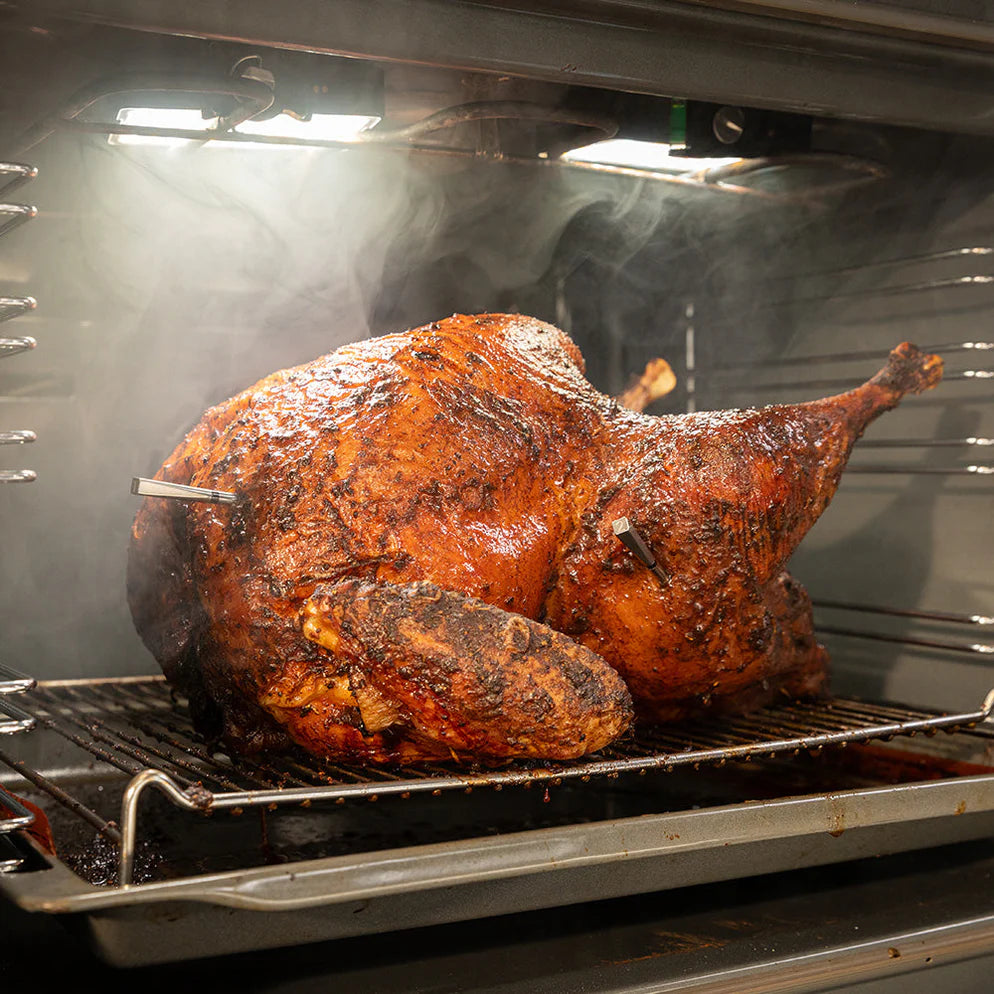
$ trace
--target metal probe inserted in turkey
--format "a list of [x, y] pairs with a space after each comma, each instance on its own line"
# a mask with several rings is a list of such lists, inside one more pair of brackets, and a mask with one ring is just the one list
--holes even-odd
[[202, 488], [151, 479], [137, 477], [132, 479], [131, 493], [138, 496], [160, 497], [183, 501], [198, 501], [219, 504], [233, 504], [241, 502], [242, 498], [236, 493]]
[[626, 517], [613, 520], [612, 525], [616, 537], [665, 585], [669, 583], [671, 577], [658, 563], [655, 557], [642, 537]]

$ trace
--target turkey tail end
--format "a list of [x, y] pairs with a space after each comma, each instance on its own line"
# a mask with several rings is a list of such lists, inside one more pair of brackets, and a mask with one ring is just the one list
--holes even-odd
[[915, 345], [906, 342], [899, 345], [891, 351], [886, 366], [872, 378], [871, 382], [891, 391], [898, 396], [908, 393], [921, 393], [936, 386], [943, 377], [943, 360], [938, 355], [921, 352]]

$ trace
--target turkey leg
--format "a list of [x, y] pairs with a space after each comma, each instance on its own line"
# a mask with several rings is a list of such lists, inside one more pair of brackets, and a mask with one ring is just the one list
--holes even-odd
[[330, 651], [343, 666], [369, 733], [404, 725], [410, 737], [431, 743], [459, 756], [573, 758], [600, 749], [624, 731], [631, 719], [631, 700], [623, 681], [598, 655], [543, 624], [427, 583], [391, 584], [350, 579], [317, 589], [303, 607], [303, 635]]
[[[781, 688], [788, 694], [812, 693], [824, 684], [826, 653], [815, 641], [809, 599], [784, 571], [786, 561], [833, 497], [853, 444], [873, 418], [896, 405], [905, 392], [927, 390], [941, 378], [941, 360], [904, 344], [892, 352], [887, 366], [865, 384], [845, 394], [809, 403], [656, 418], [642, 436], [634, 432], [617, 459], [619, 486], [604, 490], [560, 563], [557, 584], [544, 607], [550, 624], [604, 655], [626, 680], [641, 716], [666, 721], [712, 709], [745, 710], [772, 698]], [[665, 585], [639, 564], [614, 536], [611, 522], [624, 516], [636, 524], [669, 580]]]
[[790, 451], [795, 473], [787, 473], [798, 488], [795, 494], [787, 494], [797, 511], [797, 516], [784, 531], [775, 554], [783, 563], [832, 500], [853, 447], [869, 424], [882, 414], [896, 407], [906, 393], [920, 393], [937, 385], [942, 377], [943, 364], [940, 357], [922, 352], [909, 343], [903, 343], [891, 351], [886, 365], [867, 382], [847, 393], [798, 405], [791, 428], [796, 430], [797, 448]]
[[[757, 410], [705, 413], [678, 417], [658, 426], [663, 473], [654, 468], [654, 482], [668, 509], [663, 510], [654, 542], [701, 544], [702, 524], [714, 519], [731, 554], [748, 559], [755, 582], [764, 583], [778, 575], [792, 552], [832, 500], [853, 446], [868, 425], [881, 414], [897, 405], [904, 394], [929, 389], [941, 380], [942, 360], [905, 343], [891, 351], [887, 365], [866, 383], [844, 394], [796, 405], [776, 405]], [[642, 509], [632, 508], [636, 521]]]

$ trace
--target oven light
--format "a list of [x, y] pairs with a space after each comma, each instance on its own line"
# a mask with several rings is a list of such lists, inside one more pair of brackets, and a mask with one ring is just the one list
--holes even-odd
[[[206, 121], [199, 110], [171, 108], [122, 108], [117, 115], [118, 122], [124, 125], [201, 131], [207, 128], [212, 122]], [[115, 145], [151, 145], [174, 148], [192, 144], [190, 140], [181, 138], [127, 134], [111, 134], [108, 139], [109, 143]]]
[[[305, 122], [285, 114], [281, 114], [267, 120], [244, 122], [235, 129], [238, 133], [290, 139], [302, 139], [346, 142], [359, 140], [362, 133], [376, 125], [381, 119], [377, 116], [334, 114], [315, 114]], [[118, 123], [135, 126], [203, 132], [215, 126], [218, 118], [204, 119], [200, 111], [195, 109], [134, 107], [121, 109], [117, 114]], [[195, 139], [149, 135], [119, 134], [109, 136], [109, 143], [117, 145], [153, 145], [161, 147], [175, 148], [198, 143]], [[217, 141], [208, 143], [207, 147], [217, 148], [222, 147], [279, 148], [288, 146], [266, 143]]]
[[714, 158], [694, 158], [671, 155], [671, 145], [667, 144], [625, 139], [614, 139], [596, 143], [568, 151], [561, 156], [562, 160], [569, 162], [578, 162], [680, 173], [707, 169], [735, 160], [737, 156]]
[[358, 140], [361, 134], [379, 123], [381, 117], [344, 114], [314, 114], [308, 121], [302, 121], [285, 114], [281, 114], [268, 120], [259, 121], [249, 120], [238, 126], [237, 131], [248, 134], [276, 137], [345, 142]]

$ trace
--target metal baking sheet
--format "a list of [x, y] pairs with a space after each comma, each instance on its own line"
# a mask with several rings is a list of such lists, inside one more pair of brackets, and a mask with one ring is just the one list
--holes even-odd
[[351, 855], [118, 888], [94, 887], [48, 856], [48, 870], [0, 876], [0, 892], [26, 910], [58, 915], [85, 932], [97, 954], [114, 965], [135, 966], [397, 930], [649, 892], [890, 853], [984, 837], [994, 832], [994, 776], [985, 775], [730, 805]]

